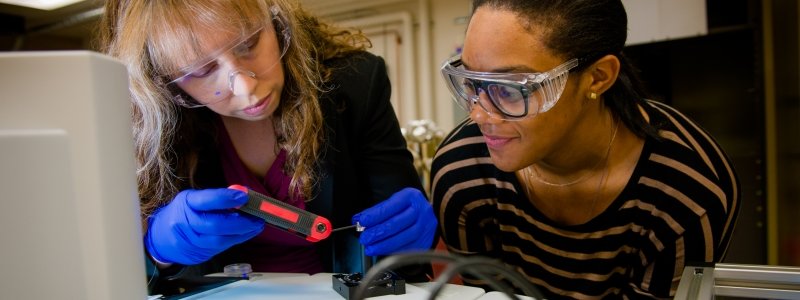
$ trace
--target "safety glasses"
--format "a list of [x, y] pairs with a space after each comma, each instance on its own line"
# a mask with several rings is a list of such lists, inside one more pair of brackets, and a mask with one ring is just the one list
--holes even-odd
[[569, 71], [579, 65], [579, 59], [572, 59], [546, 72], [540, 73], [499, 73], [470, 71], [465, 69], [459, 54], [445, 62], [441, 69], [442, 74], [457, 104], [469, 113], [476, 103], [490, 115], [505, 120], [514, 121], [533, 116], [547, 111], [553, 107], [560, 97], [566, 85]]
[[[234, 89], [236, 79], [241, 76], [245, 76], [256, 79], [266, 73], [279, 64], [286, 52], [290, 43], [291, 35], [286, 23], [277, 6], [270, 8], [272, 21], [236, 39], [225, 46], [186, 68], [173, 80], [167, 83], [167, 87], [172, 93], [174, 102], [185, 107], [193, 108], [216, 104], [231, 97]], [[277, 35], [276, 28], [280, 31]]]

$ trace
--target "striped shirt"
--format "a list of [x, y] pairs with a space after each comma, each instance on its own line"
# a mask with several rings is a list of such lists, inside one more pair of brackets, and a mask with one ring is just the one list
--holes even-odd
[[[648, 137], [631, 177], [619, 195], [603, 213], [581, 225], [565, 226], [549, 220], [529, 201], [515, 174], [499, 170], [493, 165], [486, 145], [476, 124], [467, 120], [455, 128], [443, 142], [434, 158], [431, 175], [431, 191], [443, 238], [450, 252], [463, 255], [482, 255], [499, 259], [539, 287], [548, 299], [571, 298], [666, 298], [674, 295], [685, 265], [703, 262], [718, 262], [724, 258], [737, 216], [740, 196], [739, 183], [732, 165], [721, 148], [707, 132], [683, 114], [664, 104], [652, 101], [645, 108], [662, 139], [658, 140]], [[464, 283], [487, 287], [480, 281], [464, 277]]]

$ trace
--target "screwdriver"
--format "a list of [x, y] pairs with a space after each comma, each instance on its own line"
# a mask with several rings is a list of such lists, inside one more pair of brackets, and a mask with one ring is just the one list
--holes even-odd
[[232, 185], [227, 188], [238, 190], [247, 193], [248, 199], [246, 204], [238, 208], [239, 210], [262, 219], [267, 223], [281, 229], [299, 236], [311, 242], [317, 242], [327, 238], [332, 232], [332, 227], [330, 221], [323, 217], [290, 205], [278, 200], [249, 189], [241, 185]]

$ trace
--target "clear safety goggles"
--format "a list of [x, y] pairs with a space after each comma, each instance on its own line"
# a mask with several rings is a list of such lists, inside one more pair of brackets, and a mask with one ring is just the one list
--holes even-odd
[[534, 116], [547, 111], [555, 105], [560, 97], [566, 85], [569, 71], [579, 65], [580, 59], [572, 59], [546, 72], [540, 73], [503, 73], [481, 72], [466, 70], [462, 64], [460, 54], [446, 61], [440, 70], [457, 104], [469, 113], [476, 103], [489, 114], [497, 118], [512, 121]]
[[[190, 66], [182, 69], [181, 74], [167, 84], [167, 88], [173, 93], [173, 99], [177, 104], [190, 108], [200, 107], [218, 103], [231, 97], [235, 86], [236, 77], [245, 76], [255, 79], [269, 71], [280, 63], [288, 48], [291, 37], [290, 31], [278, 7], [270, 8], [273, 22], [269, 22], [250, 33], [242, 36]], [[276, 34], [276, 24], [281, 33]], [[220, 58], [226, 54], [225, 62]], [[274, 49], [278, 49], [277, 53]]]

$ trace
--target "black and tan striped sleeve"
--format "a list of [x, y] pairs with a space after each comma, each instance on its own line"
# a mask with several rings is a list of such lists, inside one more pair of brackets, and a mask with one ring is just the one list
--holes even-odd
[[647, 167], [639, 168], [637, 192], [640, 196], [627, 201], [624, 208], [650, 217], [650, 228], [664, 228], [651, 231], [655, 233], [651, 247], [641, 247], [645, 272], [631, 274], [631, 287], [634, 292], [647, 294], [651, 292], [662, 295], [666, 290], [673, 294], [677, 287], [684, 267], [690, 264], [721, 261], [725, 256], [738, 213], [740, 197], [739, 183], [732, 165], [717, 142], [699, 125], [671, 107], [652, 101], [652, 113], [662, 119], [659, 134], [663, 139], [655, 145], [651, 144], [640, 162]]

